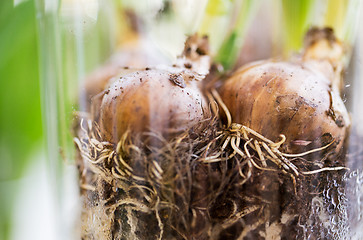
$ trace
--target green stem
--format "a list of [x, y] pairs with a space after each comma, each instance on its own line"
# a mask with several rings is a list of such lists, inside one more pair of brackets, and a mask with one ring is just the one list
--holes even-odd
[[216, 61], [222, 64], [226, 70], [232, 68], [237, 60], [239, 56], [240, 50], [242, 48], [247, 30], [251, 20], [254, 15], [257, 5], [258, 1], [254, 0], [244, 0], [241, 5], [239, 13], [237, 19], [236, 24], [232, 32], [227, 36], [218, 52], [216, 57]]
[[326, 8], [326, 12], [324, 21], [324, 25], [332, 27], [335, 31], [336, 37], [341, 40], [346, 44], [353, 45], [353, 43], [357, 33], [358, 20], [359, 18], [362, 1], [360, 0], [329, 0]]
[[314, 26], [318, 26], [323, 27], [327, 26], [333, 28], [337, 38], [341, 40], [346, 44], [353, 45], [354, 40], [357, 33], [357, 26], [360, 12], [361, 0], [328, 0], [324, 1], [304, 0], [281, 0], [282, 6], [284, 35], [283, 36], [283, 50], [285, 57], [290, 55], [292, 51], [295, 52], [302, 48], [302, 42], [305, 34], [309, 27]]
[[302, 48], [303, 44], [303, 38], [306, 32], [310, 26], [312, 22], [312, 18], [317, 5], [315, 0], [281, 0], [282, 8], [283, 22], [282, 26], [284, 30], [283, 39], [283, 52], [285, 57], [290, 56], [291, 52], [295, 52]]
[[204, 18], [198, 33], [204, 34], [208, 34], [210, 37], [211, 48], [215, 61], [220, 63], [224, 66], [225, 70], [231, 69], [234, 65], [239, 55], [240, 50], [244, 42], [246, 31], [260, 1], [258, 0], [210, 0], [207, 6]]

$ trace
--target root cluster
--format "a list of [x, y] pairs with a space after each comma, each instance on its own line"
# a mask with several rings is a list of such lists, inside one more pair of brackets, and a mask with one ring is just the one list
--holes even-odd
[[130, 131], [125, 132], [116, 145], [103, 140], [98, 124], [87, 117], [80, 118], [78, 135], [74, 140], [79, 150], [78, 162], [80, 174], [81, 194], [83, 198], [82, 225], [82, 239], [243, 239], [251, 236], [255, 239], [273, 238], [280, 235], [289, 225], [294, 226], [289, 232], [299, 233], [303, 228], [296, 227], [298, 221], [308, 221], [313, 198], [322, 190], [316, 180], [319, 173], [319, 179], [331, 172], [343, 172], [343, 161], [332, 161], [336, 159], [344, 159], [334, 151], [334, 141], [321, 148], [312, 150], [299, 154], [285, 154], [281, 148], [286, 138], [282, 135], [277, 143], [242, 125], [231, 122], [228, 111], [215, 90], [209, 96], [216, 117], [220, 107], [227, 116], [227, 125], [222, 125], [219, 119], [215, 117], [207, 120], [202, 131], [195, 132], [192, 128], [168, 141], [156, 132], [147, 132], [135, 135]]

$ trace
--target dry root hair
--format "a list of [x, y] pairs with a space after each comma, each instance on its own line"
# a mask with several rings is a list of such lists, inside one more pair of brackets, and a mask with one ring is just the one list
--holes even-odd
[[[83, 239], [93, 239], [86, 236], [95, 236], [95, 231], [101, 231], [96, 228], [104, 225], [105, 239], [118, 239], [124, 237], [131, 239], [146, 239], [140, 232], [142, 227], [148, 225], [149, 239], [184, 239], [208, 237], [213, 239], [218, 237], [226, 229], [238, 223], [244, 227], [238, 234], [240, 240], [247, 234], [262, 226], [266, 227], [270, 213], [268, 207], [272, 202], [257, 195], [245, 196], [234, 189], [246, 186], [254, 177], [254, 172], [258, 172], [259, 176], [269, 173], [281, 173], [291, 180], [295, 194], [298, 177], [326, 171], [335, 171], [347, 169], [341, 166], [331, 167], [324, 167], [316, 163], [302, 160], [307, 155], [327, 150], [333, 142], [322, 147], [298, 154], [287, 154], [280, 149], [286, 138], [281, 134], [279, 142], [273, 142], [252, 129], [232, 121], [231, 115], [216, 90], [212, 89], [207, 95], [215, 116], [201, 133], [195, 134], [192, 129], [170, 140], [164, 139], [160, 134], [153, 132], [143, 133], [142, 137], [132, 135], [132, 130], [126, 131], [116, 145], [103, 140], [98, 124], [87, 117], [82, 117], [79, 124], [78, 136], [73, 139], [79, 151], [80, 186], [82, 195], [86, 196], [83, 212], [83, 222], [89, 223], [86, 219], [94, 219], [95, 208], [103, 208], [104, 217], [99, 217], [99, 226], [83, 226]], [[227, 117], [227, 124], [223, 127], [218, 118], [220, 107]], [[221, 217], [218, 209], [226, 204], [230, 206], [231, 211]], [[253, 221], [242, 219], [252, 215], [260, 216]], [[148, 142], [158, 143], [152, 146], [142, 141], [146, 135]], [[145, 215], [145, 222], [141, 219], [140, 214]]]

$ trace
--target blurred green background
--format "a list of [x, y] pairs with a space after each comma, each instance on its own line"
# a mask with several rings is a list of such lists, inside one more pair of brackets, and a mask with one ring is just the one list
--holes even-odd
[[0, 0], [0, 87], [1, 91], [0, 98], [0, 151], [1, 155], [0, 162], [0, 239], [5, 240], [9, 239], [13, 221], [12, 216], [14, 209], [14, 202], [19, 189], [19, 180], [23, 175], [37, 151], [42, 151], [42, 131], [40, 97], [40, 92], [38, 74], [38, 57], [35, 6], [34, 0], [21, 1], [5, 0]]

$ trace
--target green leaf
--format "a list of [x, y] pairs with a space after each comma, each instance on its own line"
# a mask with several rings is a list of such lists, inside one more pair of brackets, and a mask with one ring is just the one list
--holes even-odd
[[317, 0], [281, 0], [282, 4], [283, 21], [284, 37], [284, 41], [283, 49], [286, 57], [292, 52], [299, 50], [303, 45], [303, 38], [305, 34], [312, 22], [313, 13], [314, 13]]
[[0, 5], [0, 81], [1, 86], [0, 103], [0, 150], [1, 154], [0, 181], [0, 239], [5, 240], [10, 239], [10, 234], [12, 218], [11, 217], [17, 184], [12, 180], [18, 178], [22, 175], [24, 170], [29, 163], [29, 156], [32, 152], [34, 146], [39, 145], [42, 136], [42, 132], [40, 100], [38, 73], [38, 66], [36, 28], [34, 2], [31, 0], [20, 4], [14, 8], [12, 0], [1, 0]]
[[233, 1], [234, 0], [209, 0], [206, 10], [206, 13], [210, 15], [223, 15], [228, 14], [230, 6]]
[[239, 8], [235, 24], [233, 27], [231, 32], [227, 35], [218, 51], [218, 53], [215, 59], [218, 62], [222, 64], [225, 70], [231, 69], [234, 65], [239, 55], [241, 47], [243, 46], [244, 41], [246, 32], [252, 18], [253, 17], [259, 3], [259, 0], [243, 0]]
[[362, 1], [360, 0], [328, 0], [326, 8], [326, 12], [324, 22], [323, 24], [333, 28], [337, 37], [341, 40], [348, 44], [353, 44], [355, 37], [356, 39], [357, 30], [359, 19]]
[[39, 144], [42, 134], [38, 72], [37, 41], [36, 34], [34, 1], [29, 1], [21, 4], [14, 8], [11, 1], [5, 0], [0, 3], [1, 12], [8, 13], [1, 16], [0, 29], [0, 66], [1, 86], [2, 92], [0, 96], [0, 142], [3, 155], [8, 156], [2, 162], [2, 166], [0, 169], [0, 180], [11, 179], [19, 177], [27, 163], [28, 155], [36, 144]]

